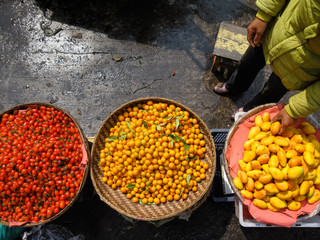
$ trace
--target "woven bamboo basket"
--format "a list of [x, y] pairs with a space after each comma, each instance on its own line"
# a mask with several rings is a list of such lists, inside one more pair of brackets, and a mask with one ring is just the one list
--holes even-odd
[[[142, 98], [131, 101], [123, 105], [110, 114], [102, 124], [97, 134], [91, 151], [92, 161], [90, 172], [91, 172], [91, 178], [95, 189], [102, 201], [121, 214], [135, 220], [138, 220], [154, 222], [178, 216], [179, 214], [193, 211], [203, 203], [208, 195], [214, 177], [216, 165], [216, 154], [213, 139], [208, 128], [201, 118], [190, 109], [175, 101], [163, 98], [153, 97]], [[141, 104], [146, 103], [150, 100], [156, 102], [162, 102], [175, 105], [189, 112], [190, 116], [197, 119], [201, 130], [203, 131], [206, 143], [206, 152], [204, 160], [210, 166], [206, 173], [206, 178], [199, 183], [197, 192], [192, 192], [186, 200], [173, 201], [158, 205], [145, 205], [137, 203], [134, 203], [118, 190], [114, 190], [101, 180], [103, 176], [103, 174], [98, 163], [100, 159], [100, 151], [104, 148], [105, 140], [109, 135], [110, 133], [109, 129], [115, 125], [117, 121], [117, 116], [121, 114], [129, 107], [133, 107], [140, 103]]]
[[[228, 161], [225, 156], [228, 146], [233, 136], [237, 130], [239, 126], [240, 125], [246, 120], [252, 116], [261, 112], [269, 108], [276, 106], [276, 104], [274, 103], [269, 103], [271, 104], [267, 104], [259, 106], [249, 111], [238, 119], [233, 125], [228, 133], [225, 144], [223, 152], [223, 165], [229, 182], [232, 188], [232, 189], [240, 201], [242, 202], [242, 197], [239, 190], [237, 189], [233, 183], [233, 179], [231, 175], [230, 176], [230, 171]], [[303, 215], [299, 216], [298, 220], [303, 220], [314, 216], [319, 213], [320, 209], [320, 204], [318, 204], [318, 205], [312, 213], [308, 215]], [[307, 118], [305, 119], [311, 123], [314, 123]], [[244, 143], [239, 143], [242, 144]]]
[[[27, 222], [22, 225], [24, 227], [31, 227], [44, 224], [49, 222], [52, 221], [60, 216], [64, 213], [72, 206], [79, 196], [84, 186], [89, 172], [90, 166], [90, 149], [88, 141], [84, 134], [82, 129], [73, 116], [65, 110], [51, 104], [39, 102], [33, 102], [35, 103], [30, 103], [18, 105], [9, 109], [1, 114], [0, 116], [0, 120], [4, 114], [12, 114], [20, 110], [26, 110], [28, 107], [37, 105], [38, 106], [42, 106], [51, 107], [62, 112], [72, 119], [79, 131], [81, 136], [82, 141], [84, 145], [85, 149], [86, 152], [82, 154], [86, 154], [88, 158], [88, 162], [85, 167], [84, 175], [78, 190], [74, 197], [66, 207], [53, 216], [47, 219], [39, 221], [40, 222]], [[10, 226], [9, 222], [3, 221], [0, 218], [0, 224], [8, 226]]]

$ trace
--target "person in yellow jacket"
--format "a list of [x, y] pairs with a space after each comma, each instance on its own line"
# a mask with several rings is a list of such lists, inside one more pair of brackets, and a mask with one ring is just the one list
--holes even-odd
[[282, 132], [288, 126], [293, 124], [298, 117], [305, 117], [314, 112], [320, 109], [320, 0], [257, 0], [256, 3], [259, 9], [255, 18], [249, 26], [247, 30], [247, 39], [250, 45], [241, 59], [238, 67], [226, 83], [219, 83], [214, 87], [214, 91], [218, 94], [225, 95], [230, 95], [242, 92], [249, 88], [258, 73], [266, 64], [270, 65], [273, 71], [262, 89], [256, 96], [239, 111], [247, 111], [254, 107], [267, 103], [278, 102], [288, 90], [302, 90], [290, 98], [289, 102], [279, 114], [274, 117], [273, 121], [281, 120]]

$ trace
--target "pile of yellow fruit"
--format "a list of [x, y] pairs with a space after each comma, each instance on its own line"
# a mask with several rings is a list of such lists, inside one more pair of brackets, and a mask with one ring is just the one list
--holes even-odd
[[138, 202], [142, 204], [158, 204], [181, 199], [187, 199], [189, 192], [194, 192], [198, 190], [198, 183], [202, 180], [206, 178], [206, 171], [210, 166], [202, 160], [206, 152], [204, 135], [200, 129], [197, 119], [190, 117], [190, 113], [174, 105], [161, 102], [156, 103], [149, 101], [145, 104], [137, 104], [136, 106], [127, 108], [122, 114], [118, 116], [118, 120], [113, 128], [111, 128], [109, 137], [105, 139], [105, 147], [100, 153], [100, 167], [103, 172], [103, 176], [102, 181], [106, 183], [114, 189], [118, 189], [134, 202]]
[[301, 202], [306, 199], [309, 204], [317, 202], [320, 198], [320, 164], [320, 145], [315, 135], [316, 130], [309, 122], [303, 121], [298, 128], [290, 127], [283, 134], [279, 135], [280, 127], [280, 122], [271, 123], [269, 112], [265, 112], [255, 117], [255, 125], [249, 130], [248, 139], [244, 144], [243, 158], [238, 161], [241, 170], [238, 171], [238, 176], [233, 179], [233, 183], [240, 191], [243, 197], [252, 200], [254, 205], [261, 209], [269, 209], [272, 211], [278, 211], [286, 208], [295, 211], [301, 208]]

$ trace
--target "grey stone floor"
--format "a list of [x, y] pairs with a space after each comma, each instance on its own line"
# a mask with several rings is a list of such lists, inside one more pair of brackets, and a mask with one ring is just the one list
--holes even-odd
[[[256, 10], [253, 0], [147, 0], [68, 0], [0, 0], [0, 113], [16, 105], [32, 102], [44, 102], [51, 103], [68, 111], [78, 121], [87, 137], [95, 136], [102, 122], [114, 110], [128, 101], [143, 97], [164, 97], [180, 102], [193, 110], [205, 121], [209, 128], [230, 128], [233, 124], [231, 114], [253, 96], [270, 71], [267, 67], [259, 76], [247, 93], [233, 99], [217, 96], [205, 88], [205, 81], [215, 81], [211, 72], [212, 61], [210, 57], [218, 31], [219, 25], [222, 21], [246, 28], [254, 17]], [[130, 223], [95, 196], [76, 204], [66, 213], [54, 222], [66, 226], [76, 234], [82, 234], [88, 239], [270, 239], [274, 238], [301, 239], [319, 239], [320, 230], [300, 228], [293, 229], [273, 228], [243, 228], [236, 217], [233, 203], [215, 203], [211, 197], [185, 221], [176, 219], [158, 228], [151, 224], [143, 222]], [[282, 99], [287, 102], [290, 93]], [[314, 118], [319, 119], [319, 113], [315, 113]], [[89, 182], [88, 191], [93, 189]]]

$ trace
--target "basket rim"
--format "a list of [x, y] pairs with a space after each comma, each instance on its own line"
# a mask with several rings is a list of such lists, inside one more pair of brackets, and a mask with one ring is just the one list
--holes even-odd
[[[261, 105], [254, 108], [247, 112], [243, 115], [233, 124], [228, 133], [223, 151], [223, 166], [227, 176], [229, 182], [233, 191], [236, 195], [236, 196], [242, 203], [243, 204], [247, 206], [247, 205], [243, 203], [242, 198], [240, 192], [235, 186], [232, 180], [233, 179], [231, 175], [230, 174], [230, 170], [227, 158], [225, 156], [229, 143], [236, 130], [241, 123], [256, 114], [264, 110], [277, 106], [277, 104], [275, 103], [269, 103], [267, 104]], [[314, 216], [319, 212], [320, 212], [320, 203], [319, 203], [311, 214], [307, 214], [301, 215], [297, 218], [300, 220], [304, 220]]]
[[[36, 226], [50, 222], [56, 219], [62, 215], [70, 208], [71, 208], [78, 198], [86, 182], [89, 172], [90, 169], [91, 155], [89, 144], [87, 139], [81, 127], [74, 117], [66, 110], [62, 108], [49, 103], [41, 102], [30, 102], [28, 103], [20, 104], [12, 107], [8, 109], [1, 113], [0, 114], [0, 121], [4, 114], [9, 114], [13, 113], [18, 110], [22, 109], [27, 108], [30, 106], [44, 106], [51, 107], [62, 112], [72, 119], [72, 120], [76, 126], [79, 131], [83, 144], [85, 148], [88, 159], [88, 161], [86, 164], [82, 180], [78, 190], [74, 197], [66, 207], [53, 216], [47, 219], [38, 221], [39, 222], [27, 222], [23, 223], [18, 227], [31, 227]], [[10, 222], [0, 220], [0, 224], [7, 226], [10, 226]]]
[[[143, 102], [150, 101], [148, 100], [170, 103], [175, 105], [181, 107], [197, 118], [197, 120], [201, 122], [201, 126], [208, 132], [210, 133], [209, 129], [202, 119], [193, 111], [191, 109], [180, 103], [170, 99], [159, 97], [147, 97], [143, 98], [138, 98], [127, 102], [123, 104], [110, 113], [101, 125], [95, 137], [95, 140], [91, 149], [92, 162], [90, 169], [90, 174], [93, 185], [101, 200], [103, 201], [112, 208], [122, 214], [134, 219], [148, 221], [156, 221], [170, 218], [176, 216], [181, 213], [191, 208], [192, 206], [185, 207], [164, 216], [156, 218], [152, 218], [144, 217], [142, 219], [128, 212], [117, 207], [117, 205], [109, 201], [105, 198], [103, 193], [101, 193], [96, 181], [93, 171], [93, 167], [96, 161], [94, 158], [94, 154], [98, 147], [96, 143], [97, 138], [105, 128], [104, 127], [112, 117], [120, 111], [121, 111], [126, 107]], [[192, 205], [195, 206], [197, 202], [199, 202], [204, 198], [206, 194], [209, 190], [212, 184], [215, 173], [216, 159], [216, 152], [214, 142], [211, 134], [207, 136], [212, 144], [212, 154], [213, 158], [212, 160], [213, 166], [208, 183], [205, 187], [203, 191]], [[130, 204], [137, 204], [130, 201], [129, 205]], [[171, 204], [169, 202], [165, 204]], [[140, 206], [134, 205], [138, 207]]]

